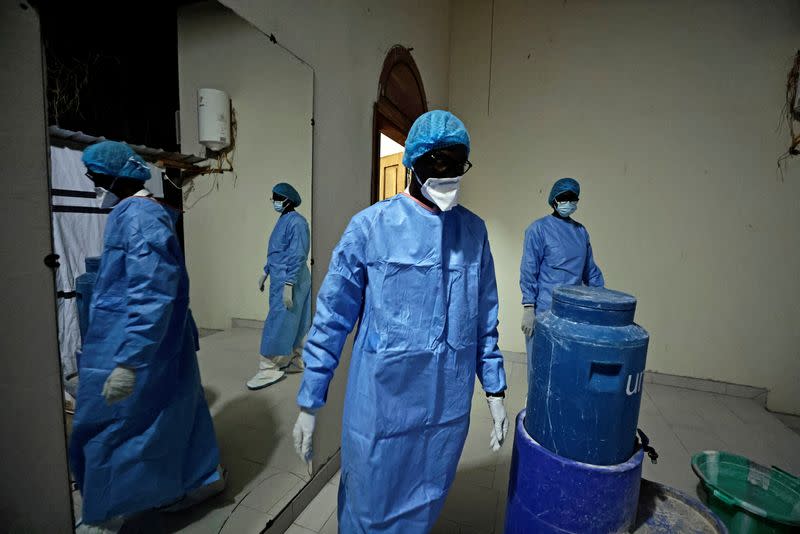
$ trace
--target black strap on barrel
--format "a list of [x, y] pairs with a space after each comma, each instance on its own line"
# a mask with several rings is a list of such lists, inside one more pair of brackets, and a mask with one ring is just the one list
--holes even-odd
[[657, 461], [659, 456], [657, 452], [650, 444], [650, 440], [646, 435], [641, 429], [637, 428], [637, 432], [638, 436], [637, 440], [637, 448], [641, 448], [648, 456], [653, 464], [657, 464]]

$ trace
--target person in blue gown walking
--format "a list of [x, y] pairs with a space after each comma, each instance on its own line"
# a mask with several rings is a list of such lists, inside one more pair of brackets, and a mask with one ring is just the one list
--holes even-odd
[[104, 246], [90, 308], [89, 324], [80, 361], [78, 394], [70, 445], [70, 466], [83, 497], [82, 526], [96, 532], [114, 532], [126, 518], [151, 509], [165, 507], [180, 508], [223, 490], [225, 481], [212, 421], [202, 388], [196, 354], [198, 346], [197, 329], [189, 309], [189, 281], [175, 228], [179, 213], [155, 200], [143, 185], [150, 176], [149, 166], [124, 143], [105, 141], [86, 148], [82, 159], [104, 207], [112, 208], [105, 230]]
[[468, 160], [470, 141], [464, 123], [447, 111], [432, 111], [419, 116], [408, 134], [403, 162], [413, 175], [407, 191], [369, 207], [352, 218], [332, 256], [329, 269], [319, 293], [315, 318], [303, 354], [305, 369], [297, 398], [301, 411], [294, 429], [295, 446], [303, 460], [311, 461], [316, 412], [325, 404], [328, 389], [348, 334], [359, 324], [350, 364], [343, 419], [338, 513], [340, 533], [428, 533], [435, 523], [454, 477], [469, 427], [472, 396], [476, 374], [486, 393], [491, 416], [489, 445], [497, 451], [507, 435], [508, 423], [503, 401], [506, 384], [503, 359], [497, 345], [498, 303], [494, 266], [484, 221], [457, 203], [461, 177], [471, 166]]
[[311, 324], [311, 275], [307, 264], [310, 247], [310, 234], [308, 221], [295, 210], [301, 203], [301, 197], [294, 187], [287, 183], [279, 183], [272, 188], [272, 201], [274, 210], [280, 214], [269, 240], [266, 265], [259, 279], [259, 289], [263, 292], [267, 278], [269, 277], [269, 309], [262, 333], [259, 368], [257, 374], [247, 382], [248, 389], [257, 390], [266, 387], [280, 380], [286, 372], [298, 372], [303, 369], [301, 355], [303, 342]]
[[520, 273], [523, 309], [522, 330], [526, 337], [529, 359], [532, 351], [532, 338], [535, 327], [536, 316], [550, 309], [554, 288], [563, 285], [583, 285], [601, 287], [605, 284], [602, 273], [594, 260], [588, 232], [584, 226], [571, 218], [577, 207], [580, 195], [580, 185], [574, 178], [563, 178], [556, 181], [548, 195], [548, 205], [553, 209], [552, 213], [533, 222], [525, 232]]

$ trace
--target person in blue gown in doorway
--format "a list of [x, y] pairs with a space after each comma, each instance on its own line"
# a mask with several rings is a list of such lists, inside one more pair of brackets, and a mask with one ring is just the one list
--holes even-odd
[[226, 482], [211, 416], [204, 395], [196, 354], [199, 347], [198, 332], [189, 308], [189, 281], [175, 227], [180, 213], [156, 200], [144, 185], [150, 177], [150, 167], [124, 143], [106, 141], [87, 147], [82, 157], [103, 208], [111, 208], [105, 230], [102, 254], [89, 312], [89, 323], [80, 359], [78, 392], [69, 450], [70, 466], [83, 497], [82, 522], [77, 532], [116, 533], [127, 519], [152, 509], [175, 510], [185, 508], [223, 490]]

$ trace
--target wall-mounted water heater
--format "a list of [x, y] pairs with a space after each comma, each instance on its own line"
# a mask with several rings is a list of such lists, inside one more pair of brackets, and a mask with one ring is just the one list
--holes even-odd
[[200, 143], [213, 151], [219, 151], [229, 146], [231, 142], [230, 133], [230, 99], [224, 91], [208, 88], [199, 88], [198, 93], [198, 134]]

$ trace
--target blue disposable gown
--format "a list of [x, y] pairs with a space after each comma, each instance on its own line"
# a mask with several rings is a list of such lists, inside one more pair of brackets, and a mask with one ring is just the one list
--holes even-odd
[[[118, 204], [109, 216], [105, 232], [103, 253], [90, 309], [90, 320], [79, 368], [80, 382], [70, 446], [71, 467], [83, 497], [83, 521], [95, 525], [117, 515], [127, 515], [174, 502], [192, 490], [218, 478], [219, 454], [212, 421], [203, 393], [196, 355], [197, 331], [189, 310], [189, 282], [174, 225], [179, 214], [149, 198], [131, 197]], [[135, 390], [128, 398], [109, 406], [101, 393], [105, 380], [117, 365], [133, 368], [136, 373]]]
[[551, 214], [533, 222], [526, 230], [520, 272], [520, 285], [523, 297], [523, 304], [534, 304], [537, 315], [550, 309], [553, 289], [561, 285], [573, 285], [604, 286], [604, 279], [602, 273], [594, 261], [588, 233], [583, 225], [571, 219], [561, 219]]
[[[293, 210], [280, 216], [269, 239], [267, 262], [263, 271], [270, 276], [269, 293], [269, 311], [263, 328], [260, 353], [264, 356], [290, 355], [293, 349], [301, 347], [303, 340], [309, 329], [311, 321], [311, 276], [307, 264], [310, 247], [309, 225], [305, 218]], [[291, 310], [287, 310], [283, 303], [283, 288], [287, 282], [293, 284], [293, 306]]]
[[315, 410], [325, 403], [327, 390], [349, 332], [359, 320], [350, 366], [343, 418], [338, 520], [341, 533], [426, 533], [433, 527], [454, 477], [468, 430], [472, 395], [476, 373], [487, 393], [505, 391], [506, 383], [502, 356], [497, 346], [498, 302], [493, 261], [483, 221], [462, 206], [446, 212], [432, 211], [403, 193], [366, 209], [352, 219], [335, 250], [318, 297], [316, 314], [304, 351], [305, 370], [298, 397], [299, 406]]

